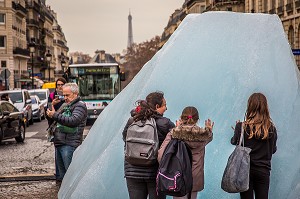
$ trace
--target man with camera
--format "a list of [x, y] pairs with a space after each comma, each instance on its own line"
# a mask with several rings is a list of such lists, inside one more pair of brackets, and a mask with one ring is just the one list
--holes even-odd
[[[48, 100], [47, 109], [52, 109], [52, 105], [53, 106], [55, 111], [58, 111], [59, 109], [62, 105], [64, 103], [63, 94], [62, 95], [63, 90], [62, 88], [66, 81], [64, 78], [61, 77], [56, 80], [56, 87], [55, 91], [49, 94]], [[59, 173], [57, 165], [56, 154], [55, 156], [55, 175], [57, 180], [59, 176]], [[49, 125], [48, 129], [50, 129], [52, 122], [55, 121], [46, 114], [46, 117], [48, 121], [48, 125]], [[48, 140], [51, 142], [53, 142], [54, 137], [52, 133], [53, 132], [49, 133], [48, 134]], [[59, 180], [58, 183], [60, 183]]]
[[[87, 118], [87, 108], [85, 104], [78, 95], [79, 89], [76, 83], [66, 83], [63, 87], [63, 95], [65, 103], [61, 107], [58, 111], [48, 109], [47, 112], [48, 117], [52, 118], [56, 124], [56, 128], [54, 132], [55, 157], [58, 168], [58, 172], [57, 181], [62, 181], [63, 178], [68, 168], [71, 163], [73, 154], [76, 148], [82, 143], [83, 137], [83, 133]], [[53, 109], [55, 109], [53, 104]]]

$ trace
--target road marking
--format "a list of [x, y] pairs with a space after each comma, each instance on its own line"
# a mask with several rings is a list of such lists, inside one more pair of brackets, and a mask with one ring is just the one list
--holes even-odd
[[26, 132], [25, 135], [26, 138], [31, 137], [37, 134], [39, 132]]

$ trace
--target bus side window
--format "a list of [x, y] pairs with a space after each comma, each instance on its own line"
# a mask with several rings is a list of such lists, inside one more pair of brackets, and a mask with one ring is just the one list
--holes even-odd
[[88, 96], [89, 94], [88, 90], [87, 86], [88, 88], [88, 83], [85, 77], [80, 77], [79, 80], [79, 90], [80, 96]]

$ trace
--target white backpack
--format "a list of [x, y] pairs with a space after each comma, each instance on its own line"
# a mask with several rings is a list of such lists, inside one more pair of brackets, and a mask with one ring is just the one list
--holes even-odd
[[147, 166], [155, 164], [157, 162], [157, 158], [159, 146], [159, 143], [157, 129], [155, 119], [151, 118], [144, 121], [138, 121], [134, 122], [128, 127], [126, 139], [125, 152], [125, 157], [126, 161], [133, 165], [142, 166]]

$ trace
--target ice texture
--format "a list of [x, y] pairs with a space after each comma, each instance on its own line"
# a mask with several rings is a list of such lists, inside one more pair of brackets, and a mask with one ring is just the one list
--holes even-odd
[[278, 151], [273, 155], [272, 164], [270, 194], [271, 199], [293, 199], [300, 198], [300, 160], [299, 156], [300, 148], [300, 115], [299, 72], [297, 68], [281, 22], [277, 15], [224, 12], [209, 12], [202, 14], [191, 14], [187, 16], [160, 51], [147, 63], [133, 80], [109, 105], [101, 114], [91, 129], [83, 144], [76, 150], [71, 164], [63, 181], [59, 194], [59, 198], [79, 198], [124, 199], [129, 198], [124, 177], [123, 162], [123, 149], [124, 145], [121, 134], [136, 100], [145, 98], [148, 93], [159, 90], [164, 92], [168, 109], [164, 115], [174, 122], [180, 115], [185, 106], [194, 106], [198, 108], [200, 115], [200, 125], [204, 126], [204, 120], [210, 118], [215, 122], [213, 141], [207, 145], [205, 159], [205, 189], [198, 194], [198, 198], [221, 199], [238, 199], [240, 194], [230, 194], [223, 191], [220, 186], [222, 176], [228, 157], [235, 147], [229, 143], [233, 133], [231, 126], [235, 125], [235, 120], [243, 120], [247, 104], [248, 97], [254, 92], [261, 92], [265, 94], [269, 103], [270, 113], [278, 131]]

